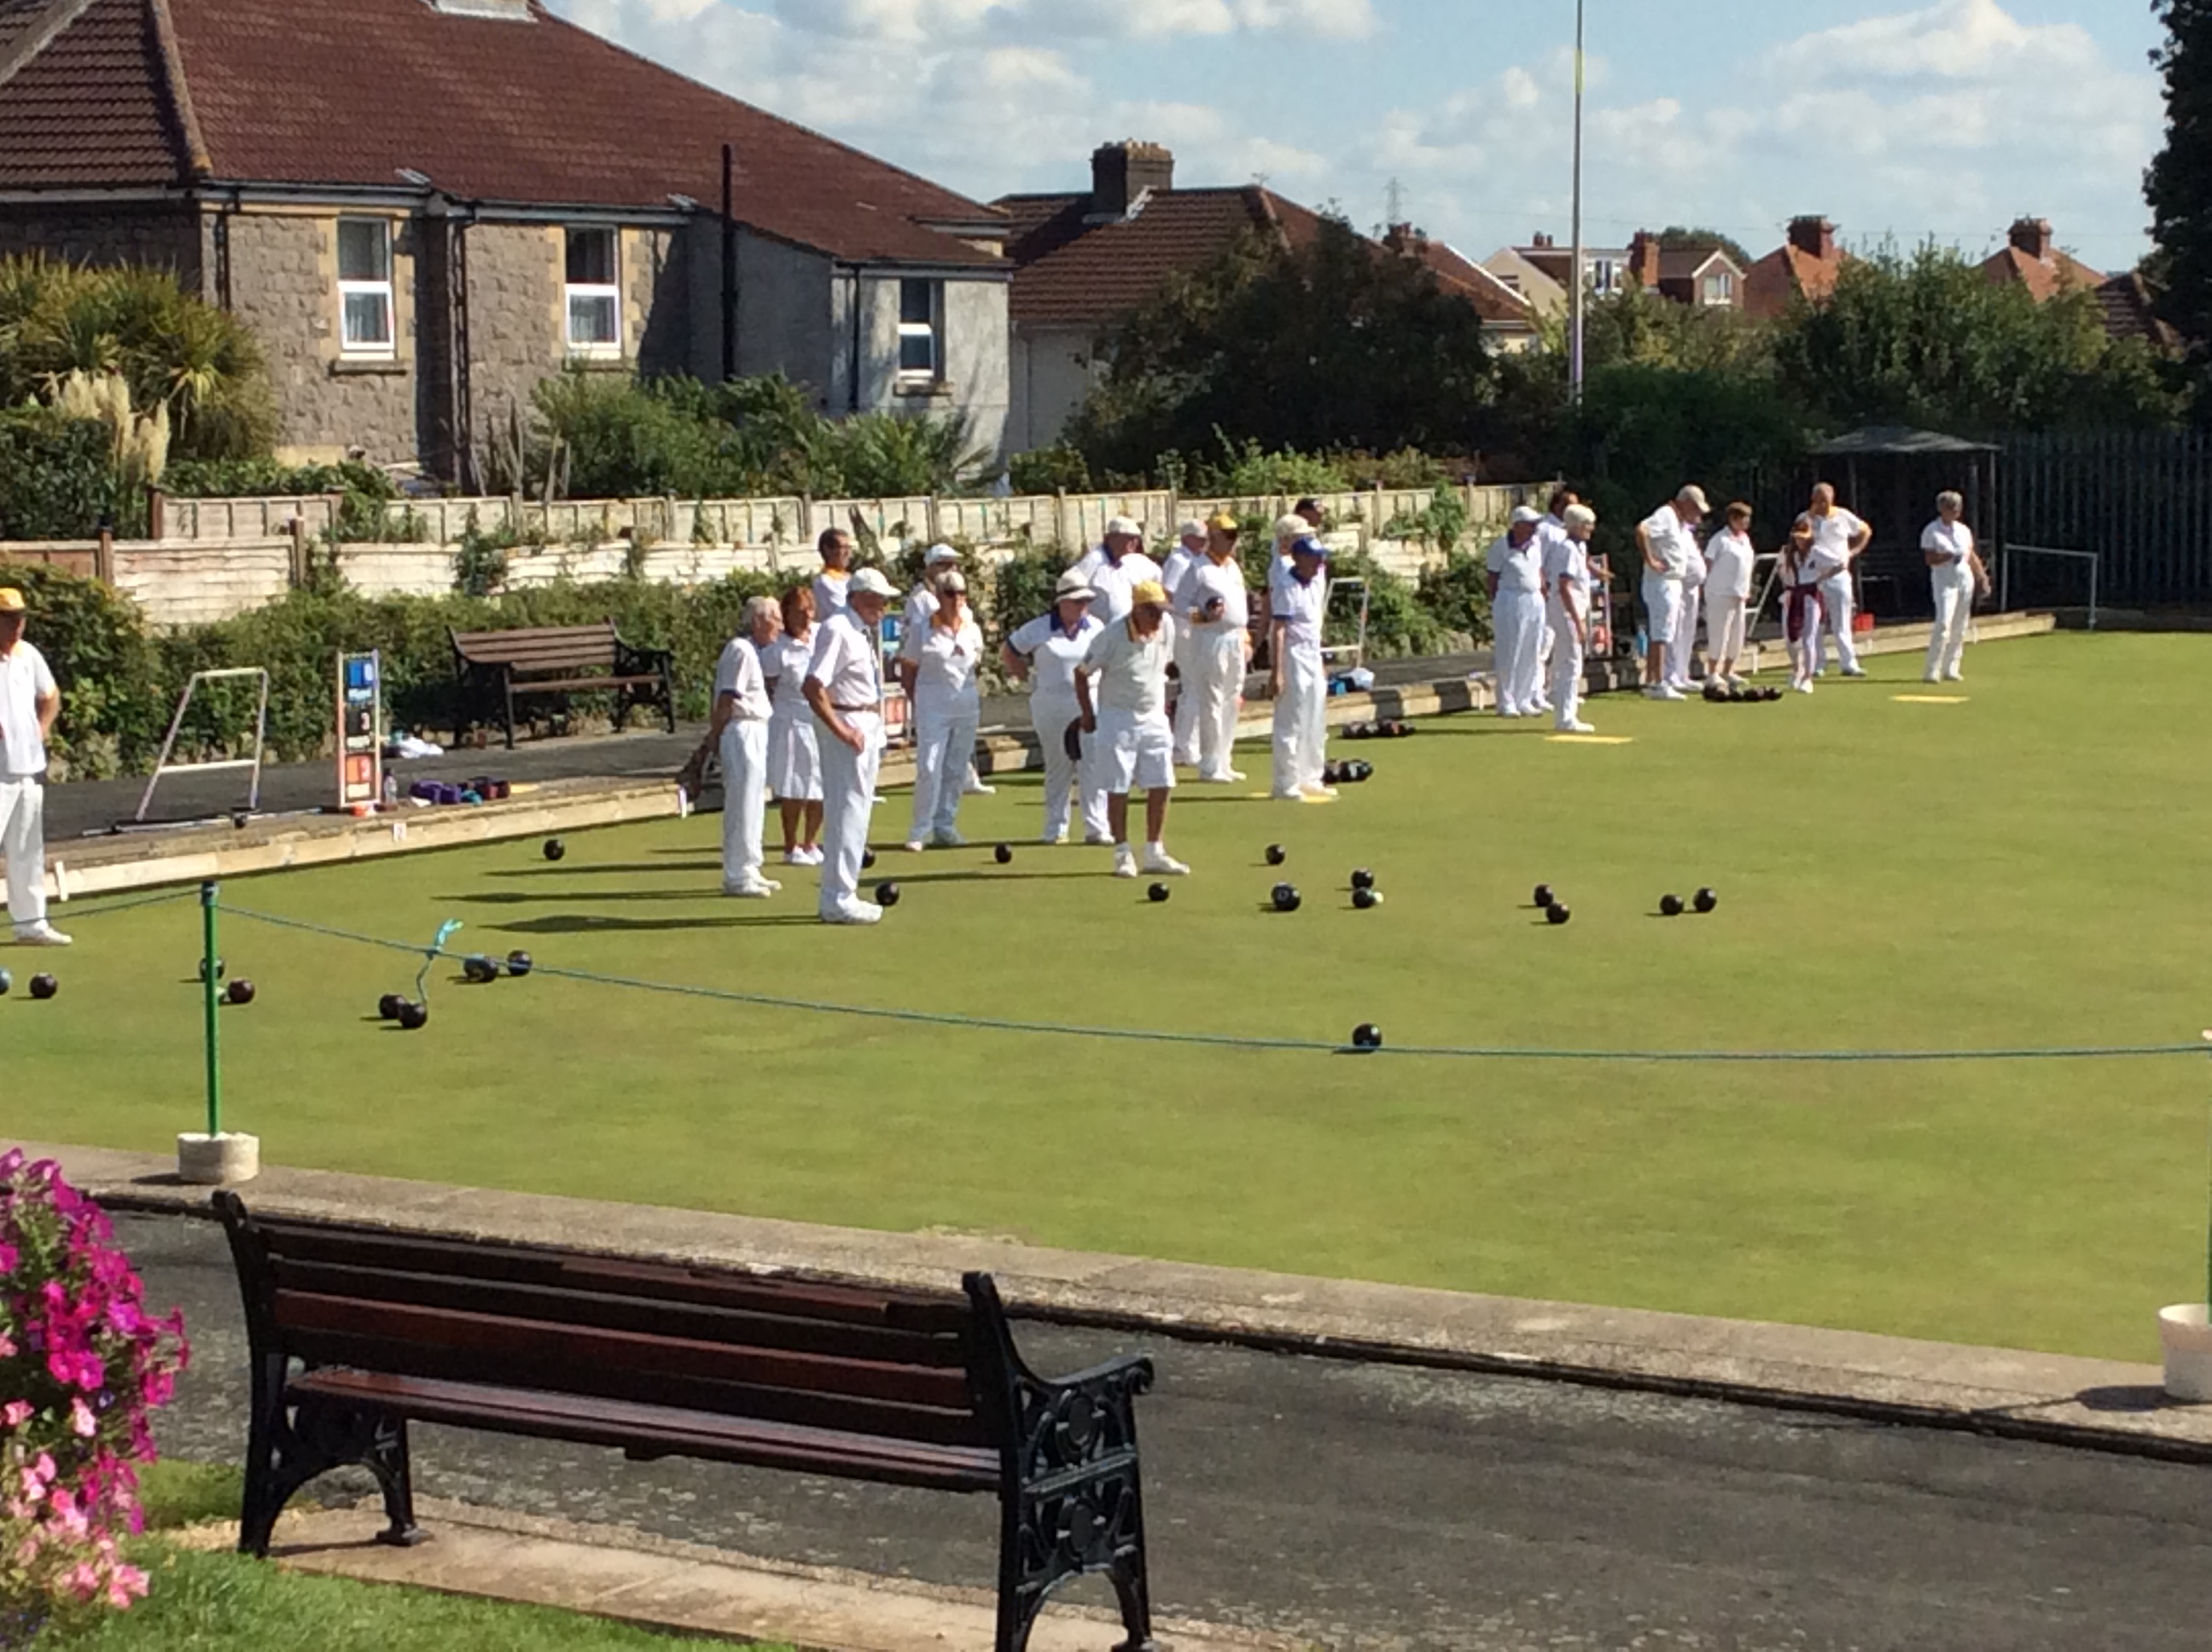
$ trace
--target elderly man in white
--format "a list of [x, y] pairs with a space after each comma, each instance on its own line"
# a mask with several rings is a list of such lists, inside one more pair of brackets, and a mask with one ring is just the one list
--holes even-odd
[[781, 629], [781, 605], [773, 598], [755, 596], [745, 605], [743, 632], [726, 644], [719, 660], [709, 738], [719, 749], [724, 789], [722, 870], [724, 895], [744, 898], [765, 898], [780, 890], [781, 884], [763, 875], [763, 826], [769, 736], [773, 704], [763, 666], [763, 654], [774, 646]]
[[1989, 596], [1992, 586], [1972, 530], [1962, 519], [1964, 500], [1959, 493], [1947, 490], [1936, 497], [1937, 517], [1923, 531], [1921, 545], [1931, 582], [1935, 616], [1924, 674], [1925, 682], [1960, 681], [1962, 659], [1976, 594]]
[[1132, 604], [1130, 592], [1136, 584], [1163, 580], [1163, 568], [1143, 551], [1143, 529], [1133, 519], [1118, 515], [1107, 522], [1101, 541], [1076, 562], [1071, 571], [1079, 574], [1094, 592], [1092, 612], [1103, 625], [1111, 625], [1127, 616]]
[[1270, 653], [1273, 701], [1272, 797], [1285, 800], [1321, 799], [1336, 795], [1325, 782], [1327, 672], [1322, 647], [1328, 587], [1328, 550], [1319, 537], [1310, 532], [1292, 544], [1290, 569], [1271, 598]]
[[[1850, 567], [1872, 540], [1872, 529], [1866, 522], [1837, 503], [1834, 487], [1824, 481], [1814, 487], [1807, 516], [1812, 527], [1811, 564], [1818, 580], [1826, 630], [1833, 638], [1841, 674], [1849, 678], [1866, 676], [1856, 658], [1853, 629], [1856, 603]], [[1816, 632], [1813, 647], [1814, 676], [1822, 675], [1825, 647]]]
[[[1065, 841], [1082, 760], [1081, 711], [1075, 683], [1091, 640], [1104, 629], [1089, 610], [1094, 593], [1073, 568], [1059, 576], [1052, 609], [1019, 626], [1002, 643], [1000, 659], [1010, 679], [1029, 681], [1031, 722], [1039, 743], [1044, 773], [1042, 842], [1056, 845]], [[1111, 829], [1102, 793], [1095, 817], [1085, 815], [1086, 837], [1098, 842], [1110, 841]]]
[[973, 752], [980, 719], [979, 672], [983, 659], [983, 636], [967, 604], [965, 578], [954, 569], [941, 575], [921, 635], [915, 639], [911, 667], [902, 659], [902, 672], [907, 672], [915, 731], [915, 771], [912, 822], [905, 848], [917, 853], [928, 846], [959, 847], [966, 842], [957, 828], [962, 790], [959, 778]]
[[1540, 532], [1543, 517], [1531, 507], [1519, 506], [1512, 511], [1507, 531], [1489, 548], [1486, 559], [1486, 584], [1492, 608], [1493, 664], [1498, 715], [1509, 720], [1539, 714], [1545, 701], [1540, 680], [1542, 659], [1540, 633], [1546, 623], [1542, 562], [1545, 543]]
[[881, 920], [882, 907], [858, 898], [858, 884], [865, 857], [883, 743], [882, 687], [877, 629], [895, 590], [880, 571], [864, 568], [852, 575], [847, 588], [847, 606], [819, 625], [803, 690], [819, 723], [824, 795], [823, 852], [818, 908], [823, 921], [836, 924], [872, 924]]
[[1224, 511], [1207, 519], [1206, 555], [1187, 580], [1177, 618], [1192, 636], [1188, 653], [1193, 665], [1183, 691], [1194, 699], [1200, 781], [1227, 785], [1246, 778], [1231, 764], [1242, 691], [1252, 654], [1249, 592], [1237, 554], [1240, 527], [1237, 518]]
[[1106, 771], [1116, 878], [1135, 878], [1140, 867], [1128, 841], [1129, 793], [1140, 788], [1146, 793], [1145, 873], [1183, 876], [1190, 868], [1169, 854], [1164, 845], [1164, 825], [1175, 780], [1171, 729], [1165, 709], [1166, 673], [1172, 647], [1173, 621], [1168, 616], [1166, 593], [1157, 580], [1144, 580], [1132, 587], [1132, 610], [1125, 618], [1103, 629], [1091, 641], [1075, 683], [1085, 729], [1095, 737], [1100, 767]]
[[1694, 530], [1711, 508], [1701, 489], [1692, 484], [1683, 487], [1674, 498], [1637, 526], [1636, 538], [1644, 567], [1642, 587], [1647, 614], [1647, 648], [1644, 665], [1644, 693], [1647, 698], [1676, 701], [1686, 697], [1671, 681], [1668, 668], [1671, 650], [1677, 647], [1682, 611], [1682, 582], [1697, 548]]
[[43, 832], [43, 777], [47, 766], [46, 744], [61, 704], [57, 683], [42, 653], [25, 639], [28, 604], [21, 590], [0, 586], [0, 848], [7, 858], [9, 910], [17, 945], [66, 946], [72, 939], [48, 922]]
[[[1192, 767], [1199, 763], [1198, 701], [1191, 689], [1194, 667], [1191, 652], [1193, 639], [1188, 628], [1178, 623], [1174, 629], [1173, 660], [1176, 684], [1172, 714], [1176, 762]], [[1170, 614], [1181, 619], [1191, 578], [1206, 557], [1208, 533], [1205, 524], [1194, 519], [1183, 521], [1178, 531], [1178, 542], [1164, 561], [1160, 582], [1169, 598]]]
[[1588, 548], [1598, 519], [1590, 508], [1577, 501], [1561, 507], [1561, 533], [1545, 541], [1543, 571], [1547, 598], [1547, 616], [1553, 643], [1551, 665], [1551, 697], [1557, 732], [1589, 735], [1596, 730], [1579, 717], [1585, 660], [1591, 636], [1593, 578]]

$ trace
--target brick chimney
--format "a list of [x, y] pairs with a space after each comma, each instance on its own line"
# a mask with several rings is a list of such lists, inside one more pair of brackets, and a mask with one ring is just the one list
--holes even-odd
[[1545, 232], [1534, 232], [1531, 245], [1535, 249], [1548, 249], [1553, 247], [1555, 244], [1553, 235]]
[[1092, 155], [1092, 212], [1103, 216], [1122, 216], [1147, 189], [1165, 193], [1173, 187], [1174, 160], [1171, 151], [1162, 145], [1133, 140], [1102, 144]]
[[1835, 225], [1824, 216], [1810, 216], [1794, 218], [1790, 224], [1788, 240], [1790, 246], [1802, 252], [1825, 261], [1832, 260], [1836, 255]]
[[1425, 233], [1417, 228], [1409, 222], [1389, 224], [1382, 244], [1390, 250], [1401, 254], [1419, 258], [1424, 255], [1428, 241]]
[[1639, 229], [1632, 240], [1628, 261], [1628, 275], [1636, 288], [1647, 291], [1658, 288], [1661, 279], [1661, 246], [1657, 238]]
[[2014, 221], [2008, 232], [2008, 240], [2011, 246], [2027, 257], [2040, 262], [2048, 262], [2053, 252], [2053, 228], [2048, 220], [2023, 218]]

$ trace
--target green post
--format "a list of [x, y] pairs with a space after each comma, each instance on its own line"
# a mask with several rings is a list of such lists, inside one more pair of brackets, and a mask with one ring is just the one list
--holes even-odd
[[222, 1135], [221, 1062], [220, 1056], [218, 1005], [220, 988], [217, 978], [217, 884], [210, 880], [200, 885], [204, 921], [204, 942], [203, 975], [208, 1133], [211, 1137]]

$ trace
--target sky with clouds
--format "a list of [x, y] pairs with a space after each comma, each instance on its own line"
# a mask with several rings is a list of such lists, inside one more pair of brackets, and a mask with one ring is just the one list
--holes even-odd
[[[976, 197], [1085, 186], [1090, 149], [1106, 139], [1141, 137], [1174, 149], [1179, 184], [1241, 184], [1260, 177], [1294, 200], [1337, 207], [1363, 228], [1382, 222], [1394, 181], [1407, 217], [1478, 258], [1539, 228], [1566, 237], [1574, 0], [548, 0], [556, 10], [662, 63]], [[1635, 228], [1694, 222], [1770, 251], [1795, 213], [1826, 212], [1852, 243], [1932, 237], [1978, 253], [2022, 215], [2051, 219], [2061, 243], [2098, 268], [2128, 268], [2147, 250], [2140, 175], [2160, 138], [2163, 107], [2147, 55], [2160, 38], [2147, 0], [1587, 0], [1589, 56], [1586, 215], [1591, 242], [1624, 242]]]

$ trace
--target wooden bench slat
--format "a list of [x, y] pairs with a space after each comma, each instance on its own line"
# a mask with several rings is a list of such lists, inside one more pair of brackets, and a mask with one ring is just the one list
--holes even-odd
[[341, 1297], [514, 1315], [556, 1322], [679, 1336], [730, 1345], [789, 1350], [911, 1365], [965, 1369], [966, 1343], [958, 1336], [766, 1314], [713, 1303], [679, 1302], [580, 1286], [460, 1278], [441, 1273], [286, 1258], [276, 1266], [281, 1288]]
[[453, 633], [456, 641], [466, 646], [511, 638], [537, 639], [544, 638], [568, 638], [596, 635], [611, 638], [617, 635], [617, 629], [611, 620], [568, 626], [523, 627], [508, 629]]
[[970, 1402], [964, 1373], [786, 1351], [741, 1348], [707, 1342], [392, 1303], [368, 1302], [279, 1289], [274, 1296], [276, 1325], [307, 1348], [301, 1333], [320, 1332], [380, 1338], [416, 1345], [454, 1349], [514, 1360], [595, 1362], [613, 1368], [823, 1392], [963, 1412]]
[[796, 1424], [708, 1417], [691, 1412], [613, 1400], [596, 1400], [586, 1405], [537, 1391], [345, 1370], [309, 1372], [292, 1383], [292, 1390], [351, 1403], [367, 1403], [410, 1418], [668, 1455], [680, 1455], [960, 1491], [994, 1491], [1000, 1482], [999, 1454], [988, 1448], [924, 1447]]

